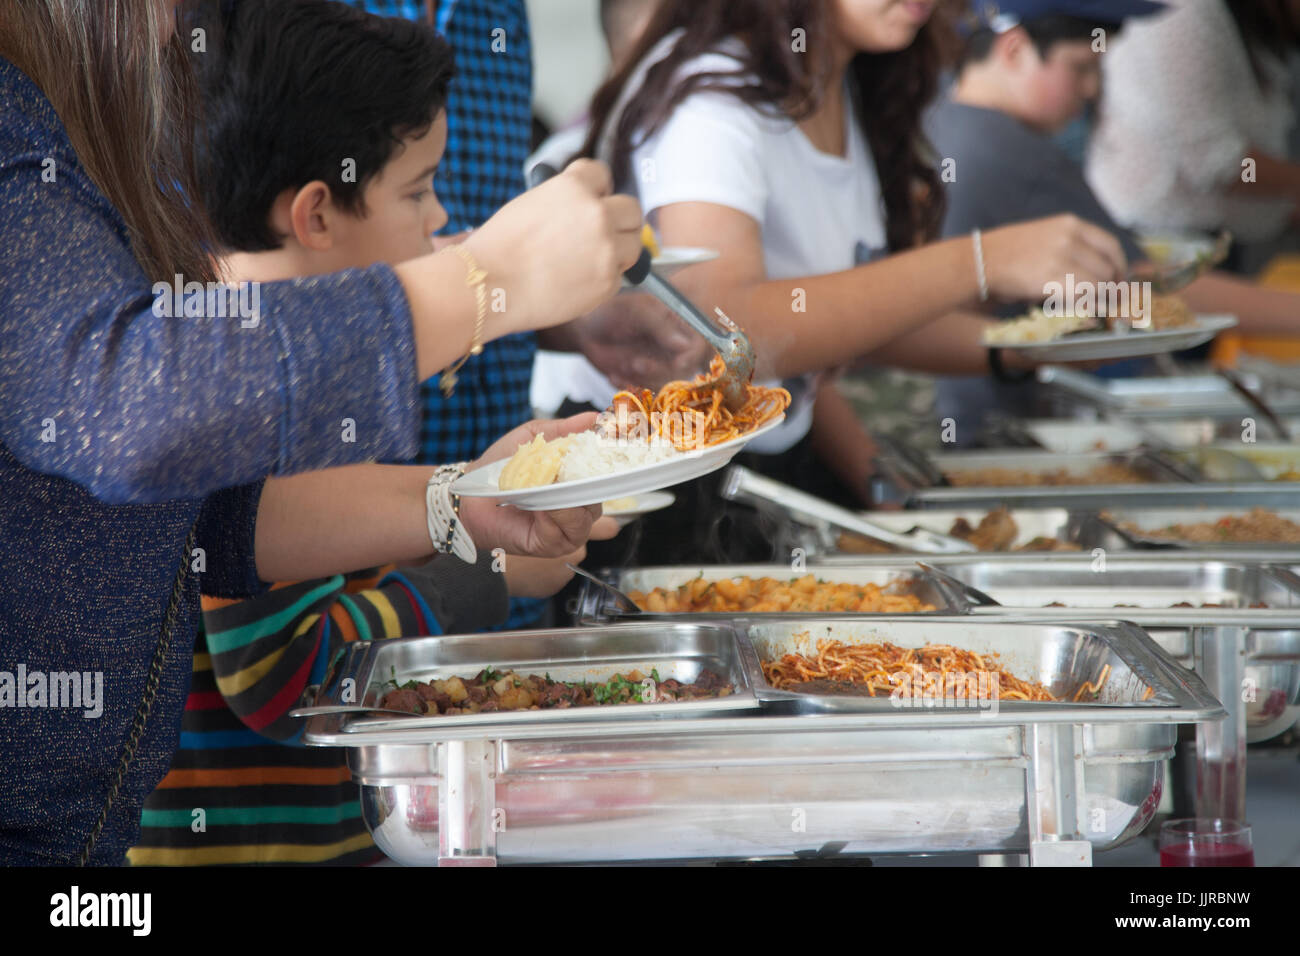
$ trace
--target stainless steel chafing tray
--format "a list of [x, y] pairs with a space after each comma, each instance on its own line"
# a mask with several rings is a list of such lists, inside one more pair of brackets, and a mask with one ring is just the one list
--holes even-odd
[[[1194, 466], [1204, 467], [1205, 449], [1226, 452], [1252, 462], [1267, 481], [1300, 481], [1300, 445], [1275, 442], [1243, 442], [1239, 440], [1213, 443], [1201, 447], [1176, 450], [1172, 454]], [[1290, 474], [1295, 477], [1283, 477]]]
[[[985, 592], [1006, 608], [1057, 611], [1049, 605], [1057, 601], [1076, 612], [1081, 609], [1124, 615], [1139, 609], [1156, 610], [1169, 620], [1182, 619], [1192, 623], [1205, 617], [1207, 611], [1247, 609], [1262, 603], [1281, 620], [1300, 621], [1300, 581], [1282, 569], [1252, 563], [1229, 560], [1169, 562], [1149, 552], [1146, 556], [1126, 555], [1123, 561], [1108, 561], [1089, 554], [1048, 563], [1021, 555], [982, 561], [972, 560], [942, 565], [950, 575]], [[1202, 608], [1202, 604], [1217, 604], [1221, 608]], [[1192, 607], [1173, 607], [1180, 603], [1190, 603]]]
[[1092, 468], [1109, 463], [1123, 463], [1152, 478], [1150, 483], [1004, 486], [924, 486], [906, 465], [886, 458], [878, 459], [894, 482], [896, 493], [906, 497], [911, 505], [925, 509], [956, 509], [1004, 506], [1014, 508], [1062, 507], [1077, 511], [1150, 503], [1207, 504], [1277, 507], [1300, 503], [1300, 484], [1283, 482], [1238, 483], [1201, 483], [1186, 481], [1172, 471], [1161, 455], [1143, 450], [1118, 454], [1099, 453], [1066, 455], [1034, 450], [1013, 449], [994, 451], [933, 453], [927, 456], [931, 466], [946, 475], [995, 468], [1041, 473], [1062, 470], [1083, 476]]
[[[1225, 380], [1215, 375], [1186, 375], [1104, 379], [1064, 367], [1046, 366], [1039, 370], [1037, 379], [1071, 397], [1103, 410], [1134, 418], [1154, 418], [1200, 416], [1219, 418], [1254, 416], [1254, 411], [1231, 387]], [[1280, 415], [1300, 415], [1300, 390], [1261, 382], [1258, 377], [1247, 375], [1246, 384], [1262, 393], [1262, 397]]]
[[[910, 594], [935, 607], [934, 611], [916, 613], [927, 615], [965, 613], [969, 608], [969, 601], [940, 588], [932, 577], [910, 561], [890, 566], [875, 565], [868, 567], [837, 566], [832, 570], [823, 566], [795, 569], [788, 565], [718, 565], [608, 569], [601, 572], [602, 578], [625, 592], [634, 591], [648, 592], [656, 588], [675, 589], [694, 580], [715, 582], [743, 577], [791, 581], [811, 575], [821, 581], [857, 585], [872, 583], [895, 593]], [[583, 625], [618, 620], [670, 620], [713, 623], [731, 622], [739, 612], [714, 613], [710, 612], [651, 613], [628, 614], [620, 610], [609, 593], [584, 580], [578, 603], [577, 621]], [[799, 616], [823, 612], [806, 610], [793, 613]], [[854, 617], [879, 616], [862, 612], [851, 612]]]
[[[1036, 449], [1012, 449], [923, 453], [912, 450], [912, 455], [925, 462], [927, 474], [922, 474], [910, 461], [885, 454], [878, 459], [879, 463], [897, 479], [900, 484], [919, 488], [935, 486], [928, 473], [939, 473], [949, 478], [987, 469], [1007, 469], [1033, 474], [1045, 474], [1061, 471], [1082, 477], [1094, 469], [1108, 465], [1123, 465], [1138, 473], [1150, 483], [1182, 482], [1186, 478], [1166, 461], [1143, 448], [1119, 452], [1085, 452], [1066, 454]], [[1091, 488], [1132, 487], [1132, 483], [1081, 486]], [[1032, 486], [1028, 488], [1074, 489], [1077, 485]]]
[[[942, 569], [967, 584], [980, 588], [1004, 606], [975, 608], [972, 613], [1014, 620], [1025, 614], [1075, 620], [1084, 612], [1122, 616], [1144, 629], [1172, 660], [1198, 673], [1229, 709], [1227, 721], [1198, 728], [1201, 791], [1197, 815], [1238, 817], [1244, 814], [1246, 743], [1270, 739], [1297, 722], [1294, 707], [1300, 703], [1300, 577], [1286, 567], [1200, 555], [1181, 559], [1170, 552], [1078, 557], [1055, 555], [1046, 561], [1007, 556], [942, 562]], [[1224, 607], [1170, 607], [1179, 602], [1220, 604]], [[1114, 604], [1135, 604], [1139, 607], [1114, 608]], [[1043, 606], [1058, 601], [1063, 607]], [[1268, 608], [1250, 607], [1263, 602]]]
[[[1169, 713], [1195, 710], [1197, 689], [1184, 682], [1145, 633], [1131, 625], [1120, 623], [1067, 624], [1008, 623], [975, 618], [947, 622], [940, 632], [926, 622], [894, 620], [884, 623], [827, 619], [771, 622], [746, 621], [743, 627], [756, 652], [750, 677], [760, 700], [791, 705], [798, 712], [828, 711], [838, 713], [885, 714], [907, 708], [934, 709], [957, 705], [938, 700], [909, 700], [910, 695], [858, 696], [773, 688], [766, 680], [760, 666], [789, 653], [815, 656], [821, 639], [853, 644], [885, 643], [915, 649], [928, 644], [948, 644], [983, 656], [1018, 678], [1041, 683], [1058, 701], [1034, 702], [1007, 699], [962, 701], [958, 710], [1008, 710], [1027, 719], [1063, 719], [1061, 711], [1077, 720], [1128, 720], [1125, 714], [1154, 708]], [[1074, 696], [1087, 682], [1096, 682], [1106, 666], [1111, 669], [1096, 701], [1073, 703]]]
[[[1157, 440], [1176, 447], [1191, 447], [1219, 442], [1241, 443], [1243, 431], [1243, 415], [1229, 418], [1177, 418], [1150, 420], [1142, 423], [1143, 430]], [[1282, 420], [1295, 435], [1300, 429], [1300, 417], [1288, 418]], [[1266, 438], [1269, 434], [1266, 426], [1256, 429], [1256, 433]], [[1228, 450], [1239, 450], [1235, 447]]]
[[[1052, 538], [1084, 547], [1079, 535], [1086, 522], [1087, 514], [1077, 515], [1064, 508], [1043, 508], [1039, 509], [1008, 509], [1008, 514], [1015, 523], [1017, 531], [1011, 545], [1013, 550], [1037, 538]], [[903, 533], [917, 527], [947, 535], [960, 518], [974, 528], [994, 509], [987, 508], [973, 509], [947, 510], [930, 509], [895, 512], [878, 511], [869, 513], [870, 520], [888, 530]], [[871, 555], [839, 550], [840, 535], [836, 529], [825, 527], [808, 528], [806, 535], [793, 537], [803, 546], [808, 556], [817, 556], [819, 563], [851, 563]], [[920, 552], [898, 551], [897, 554], [923, 554]], [[980, 552], [985, 553], [1010, 553], [1006, 552]]]
[[314, 704], [324, 706], [342, 704], [377, 705], [386, 692], [409, 680], [428, 681], [453, 677], [471, 678], [484, 668], [543, 675], [566, 682], [604, 682], [617, 673], [658, 671], [660, 678], [692, 683], [704, 668], [714, 671], [735, 688], [727, 696], [675, 702], [645, 703], [402, 718], [347, 714], [338, 724], [338, 733], [418, 731], [434, 735], [481, 735], [483, 726], [548, 725], [578, 722], [621, 722], [651, 718], [674, 719], [755, 708], [757, 704], [741, 656], [744, 649], [730, 629], [680, 624], [662, 623], [609, 629], [519, 631], [477, 636], [430, 637], [350, 643], [317, 693]]
[[[1249, 504], [1218, 506], [1169, 508], [1153, 501], [1153, 507], [1117, 506], [1085, 521], [1080, 535], [1092, 546], [1106, 549], [1149, 548], [1197, 550], [1210, 549], [1227, 553], [1249, 553], [1265, 549], [1282, 552], [1290, 552], [1300, 558], [1300, 544], [1225, 541], [1210, 543], [1186, 541], [1149, 533], [1178, 525], [1213, 523], [1225, 517], [1244, 515], [1251, 508]], [[1290, 521], [1300, 522], [1300, 507], [1267, 509]], [[1127, 530], [1130, 524], [1135, 530]]]
[[[346, 746], [354, 777], [362, 786], [362, 815], [382, 850], [406, 864], [482, 865], [503, 862], [723, 859], [931, 852], [1029, 853], [1032, 864], [1089, 864], [1093, 850], [1120, 844], [1147, 825], [1159, 800], [1164, 761], [1172, 755], [1178, 721], [1217, 720], [1223, 712], [1193, 676], [1154, 660], [1149, 678], [1164, 705], [1053, 708], [1026, 714], [1005, 706], [998, 714], [906, 711], [872, 714], [744, 715], [477, 728], [477, 736], [446, 737], [427, 726], [352, 733], [339, 731], [337, 715], [312, 718], [307, 743]], [[970, 618], [910, 618], [877, 626], [929, 625], [932, 640], [945, 641], [950, 627], [969, 628]], [[1149, 659], [1138, 638], [1122, 636], [1126, 661]]]

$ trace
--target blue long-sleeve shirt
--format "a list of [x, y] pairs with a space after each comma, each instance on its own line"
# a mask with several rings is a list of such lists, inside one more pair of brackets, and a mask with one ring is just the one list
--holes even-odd
[[[261, 309], [256, 328], [235, 319], [171, 318], [155, 315], [151, 282], [132, 255], [125, 223], [82, 168], [55, 110], [29, 77], [0, 57], [0, 549], [0, 862], [74, 862], [102, 806], [136, 711], [188, 530], [197, 522], [199, 555], [187, 555], [210, 595], [245, 596], [261, 589], [252, 559], [256, 505], [264, 475], [415, 455], [419, 425], [414, 347], [408, 305], [395, 275], [386, 267], [260, 287]], [[158, 695], [136, 756], [92, 860], [117, 864], [137, 837], [142, 799], [161, 780], [174, 749], [189, 678], [199, 585], [191, 574]], [[98, 708], [50, 706], [51, 670], [103, 681]]]

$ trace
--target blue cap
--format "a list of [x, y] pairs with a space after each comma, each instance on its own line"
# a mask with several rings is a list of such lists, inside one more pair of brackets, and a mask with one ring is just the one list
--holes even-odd
[[1169, 9], [1165, 3], [1154, 0], [986, 0], [974, 0], [972, 6], [978, 21], [997, 32], [1002, 32], [1024, 21], [1051, 16], [1071, 16], [1103, 23], [1121, 23], [1126, 19], [1149, 16]]

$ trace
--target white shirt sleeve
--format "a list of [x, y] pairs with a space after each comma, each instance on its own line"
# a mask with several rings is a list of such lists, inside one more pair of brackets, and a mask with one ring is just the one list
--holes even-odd
[[633, 171], [642, 205], [647, 214], [666, 205], [685, 202], [708, 202], [733, 208], [753, 218], [762, 226], [769, 192], [762, 155], [763, 123], [772, 122], [729, 92], [711, 91], [694, 94], [678, 106], [662, 128], [633, 151]]
[[1249, 145], [1238, 121], [1244, 98], [1253, 95], [1255, 80], [1234, 23], [1222, 3], [1196, 2], [1156, 18], [1149, 24], [1131, 24], [1132, 36], [1121, 37], [1113, 71], [1107, 70], [1106, 82], [1125, 98], [1131, 120], [1130, 134], [1145, 131], [1133, 152], [1143, 151], [1153, 161], [1171, 164], [1193, 188], [1209, 189], [1231, 181], [1240, 172], [1239, 164]]

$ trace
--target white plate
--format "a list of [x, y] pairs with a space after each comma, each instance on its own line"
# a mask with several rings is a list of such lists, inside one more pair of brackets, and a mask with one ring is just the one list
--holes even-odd
[[616, 498], [641, 495], [676, 485], [722, 468], [753, 439], [777, 427], [785, 419], [783, 415], [745, 435], [702, 450], [688, 452], [669, 459], [606, 475], [510, 491], [500, 491], [497, 481], [509, 458], [468, 473], [453, 483], [452, 490], [462, 497], [490, 498], [526, 510], [552, 510], [597, 504]]
[[1144, 331], [1079, 333], [1053, 340], [1018, 344], [997, 344], [998, 349], [1013, 350], [1027, 358], [1042, 362], [1055, 361], [1070, 362], [1119, 359], [1152, 355], [1183, 350], [1203, 344], [1219, 333], [1237, 325], [1237, 317], [1229, 315], [1197, 315], [1193, 324], [1161, 331]]
[[1143, 435], [1137, 430], [1121, 422], [1086, 422], [1065, 419], [1061, 420], [1026, 420], [1023, 427], [1045, 450], [1063, 454], [1075, 454], [1095, 451], [1122, 452], [1138, 448], [1143, 442]]
[[664, 247], [652, 261], [652, 269], [658, 274], [666, 277], [687, 266], [714, 260], [719, 257], [719, 251], [711, 249], [696, 247]]
[[675, 497], [671, 492], [661, 491], [656, 491], [645, 494], [633, 496], [623, 496], [633, 498], [627, 505], [617, 508], [611, 508], [607, 505], [603, 508], [603, 513], [616, 519], [621, 528], [642, 515], [663, 509], [674, 503]]

